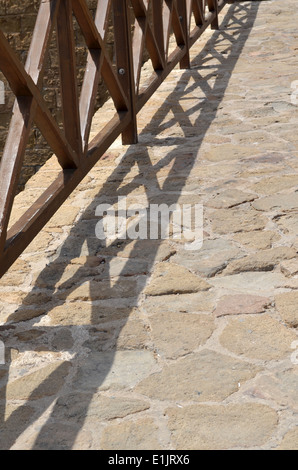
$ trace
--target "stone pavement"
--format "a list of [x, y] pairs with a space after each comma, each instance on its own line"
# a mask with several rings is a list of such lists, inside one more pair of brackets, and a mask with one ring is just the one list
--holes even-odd
[[[192, 70], [175, 69], [139, 115], [140, 142], [137, 146], [122, 147], [119, 139], [3, 278], [0, 287], [0, 337], [6, 347], [6, 364], [0, 367], [1, 449], [165, 449], [298, 449], [298, 312], [298, 192], [298, 111], [294, 83], [298, 78], [298, 41], [295, 0], [246, 1], [225, 6], [221, 14], [221, 31], [207, 31], [191, 51]], [[119, 240], [107, 245], [94, 235], [99, 220], [94, 211], [102, 203], [114, 204], [119, 196], [125, 196], [128, 204], [202, 204], [204, 208], [204, 241], [201, 250], [187, 250], [183, 240]], [[57, 172], [57, 164], [54, 156], [28, 184], [25, 192], [18, 196], [12, 219], [16, 220], [24, 207], [33, 200]], [[94, 124], [95, 132], [109, 108], [108, 102], [103, 113], [97, 113]]]

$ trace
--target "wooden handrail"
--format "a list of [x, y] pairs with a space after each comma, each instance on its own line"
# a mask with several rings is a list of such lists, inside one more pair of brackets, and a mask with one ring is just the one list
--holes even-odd
[[[137, 114], [177, 64], [184, 68], [190, 68], [189, 49], [209, 25], [214, 29], [218, 28], [218, 14], [226, 3], [233, 3], [225, 0], [98, 0], [95, 18], [91, 16], [86, 0], [41, 0], [37, 19], [25, 67], [20, 61], [0, 29], [0, 68], [16, 97], [12, 117], [0, 167], [0, 277], [6, 272], [120, 134], [125, 144], [137, 144]], [[39, 128], [61, 165], [61, 171], [57, 178], [8, 231], [9, 221], [31, 128], [34, 122]], [[42, 96], [41, 90], [47, 55], [54, 30], [56, 31], [61, 83], [61, 96], [63, 116], [63, 129], [58, 126]], [[90, 143], [89, 139], [98, 86], [101, 78], [104, 82], [115, 105], [115, 115]], [[74, 14], [85, 39], [88, 55], [82, 88], [79, 94], [77, 85], [73, 23]], [[145, 46], [151, 59], [154, 72], [146, 86], [140, 87], [140, 76]], [[113, 17], [115, 58], [114, 62], [109, 56], [106, 45], [108, 20], [109, 16]], [[175, 49], [170, 53], [168, 49], [172, 30], [176, 43]], [[195, 20], [195, 25], [190, 24], [192, 15]], [[132, 17], [134, 21], [133, 28], [131, 22]]]

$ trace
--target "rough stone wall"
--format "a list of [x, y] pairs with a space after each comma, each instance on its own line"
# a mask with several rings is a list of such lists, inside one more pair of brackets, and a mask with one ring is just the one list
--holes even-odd
[[[0, 0], [0, 28], [6, 35], [13, 48], [24, 63], [26, 59], [38, 11], [41, 0]], [[52, 113], [59, 123], [61, 122], [61, 109], [59, 85], [60, 82], [55, 32], [54, 32], [47, 61], [42, 93], [44, 98]], [[20, 177], [19, 188], [21, 190], [26, 182], [45, 162], [51, 154], [51, 151], [38, 129], [36, 128], [31, 131], [28, 149], [26, 152], [22, 173]], [[0, 80], [4, 81], [5, 87], [5, 104], [0, 104], [0, 158], [1, 158], [7, 133], [9, 122], [11, 117], [14, 98], [5, 79], [0, 71]], [[84, 42], [77, 24], [74, 22], [76, 34], [76, 51], [79, 87], [81, 85], [86, 63], [86, 48]], [[107, 94], [105, 86], [101, 83], [99, 89], [97, 104], [97, 108], [106, 100]], [[96, 7], [97, 0], [88, 0], [90, 8], [94, 11]]]

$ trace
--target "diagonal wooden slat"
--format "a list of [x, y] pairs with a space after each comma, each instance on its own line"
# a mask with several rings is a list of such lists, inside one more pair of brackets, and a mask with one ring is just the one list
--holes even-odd
[[164, 1], [163, 10], [163, 14], [164, 24], [163, 28], [164, 36], [163, 41], [164, 39], [164, 49], [166, 58], [166, 62], [168, 60], [168, 56], [170, 36], [172, 23], [173, 2], [173, 0], [166, 0]]
[[[0, 37], [1, 47], [0, 57], [1, 59], [1, 68], [11, 85], [13, 90], [17, 97], [14, 107], [12, 119], [1, 162], [0, 173], [1, 188], [0, 193], [0, 255], [3, 251], [5, 244], [7, 229], [14, 199], [16, 192], [20, 173], [30, 130], [37, 105], [33, 99], [34, 91], [36, 91], [33, 79], [29, 78], [23, 67], [11, 50], [5, 37], [1, 31]], [[42, 62], [46, 54], [53, 29], [54, 23], [58, 10], [60, 4], [59, 0], [44, 1], [40, 7], [28, 56], [26, 67], [32, 74], [36, 83], [41, 81], [43, 74]], [[33, 90], [29, 91], [28, 83]], [[31, 58], [36, 54], [34, 60]]]
[[[159, 69], [159, 70], [163, 68], [164, 63], [164, 59], [160, 51], [160, 49], [158, 45], [158, 42], [155, 36], [155, 31], [152, 30], [150, 22], [147, 15], [147, 27], [146, 42], [146, 46], [150, 56], [153, 66], [155, 70]], [[148, 13], [150, 7], [152, 7], [153, 9], [154, 0], [149, 0], [148, 2], [148, 6], [147, 11]]]
[[28, 96], [24, 96], [16, 99], [13, 109], [13, 116], [6, 142], [1, 162], [0, 175], [1, 186], [0, 191], [0, 256], [4, 249], [6, 238], [7, 229], [14, 199], [16, 192], [25, 151], [33, 119], [33, 114], [35, 110], [35, 105], [32, 97]]
[[106, 1], [102, 2], [99, 0], [94, 23], [85, 0], [77, 0], [73, 5], [73, 10], [85, 38], [88, 49], [88, 53], [86, 69], [82, 86], [79, 108], [80, 114], [81, 130], [84, 152], [87, 151], [89, 137], [94, 109], [100, 77], [102, 76], [118, 111], [128, 109], [128, 103], [119, 80], [115, 72], [105, 51], [105, 45], [103, 39], [107, 25], [110, 8], [110, 2]]
[[[84, 99], [86, 110], [81, 104], [81, 116], [83, 119], [82, 129], [86, 129], [84, 122], [87, 116], [92, 114], [89, 109], [93, 107], [88, 105], [88, 95], [91, 100], [94, 94], [92, 90], [98, 88], [94, 82], [100, 78], [96, 75], [99, 69], [106, 85], [115, 104], [116, 109], [121, 110], [128, 110], [128, 102], [119, 79], [108, 57], [103, 39], [107, 25], [110, 6], [110, 2], [104, 0], [103, 2], [99, 0], [94, 22], [91, 16], [88, 8], [84, 0], [77, 0], [73, 4], [73, 9], [89, 50], [90, 54], [88, 58], [85, 77], [83, 87], [82, 94], [86, 96]], [[82, 97], [80, 102], [83, 103]], [[86, 134], [86, 130], [82, 135]]]
[[188, 49], [188, 42], [186, 37], [187, 31], [187, 22], [185, 22], [185, 28], [183, 28], [183, 22], [186, 18], [186, 9], [185, 0], [183, 4], [181, 4], [182, 9], [179, 13], [177, 5], [177, 0], [165, 0], [164, 7], [164, 11], [165, 25], [164, 30], [166, 35], [165, 38], [165, 49], [167, 52], [167, 58], [169, 55], [169, 46], [171, 30], [172, 28], [176, 39], [177, 45], [180, 47], [186, 46]]
[[151, 28], [148, 17], [149, 11], [150, 1], [147, 0], [147, 4], [146, 7], [143, 0], [131, 0], [136, 19], [134, 27], [133, 46], [134, 68], [134, 74], [136, 86], [136, 92], [138, 93], [141, 70], [143, 63], [143, 55], [145, 43], [151, 60], [154, 70], [161, 70], [163, 67], [164, 59], [161, 55], [154, 33]]
[[[103, 31], [104, 33], [107, 21], [107, 17], [109, 10], [110, 3], [105, 1], [105, 9], [103, 12], [100, 1], [98, 4], [95, 21], [93, 19], [90, 13], [86, 0], [77, 0], [73, 2], [73, 11], [83, 34], [86, 42], [87, 47], [90, 49], [100, 49], [104, 50]], [[99, 33], [99, 28], [103, 32]], [[97, 22], [99, 23], [97, 26]]]
[[1, 70], [5, 76], [8, 81], [13, 92], [17, 96], [30, 96], [31, 92], [28, 84], [29, 80], [26, 73], [25, 74], [24, 69], [16, 55], [12, 50], [4, 34], [0, 30], [0, 50]]
[[180, 3], [182, 7], [180, 12], [178, 12], [178, 6], [179, 0], [175, 0], [173, 3], [172, 22], [173, 33], [174, 33], [176, 40], [178, 46], [183, 46], [187, 45], [186, 32], [187, 34], [187, 27], [183, 29], [183, 24], [186, 18], [186, 9], [185, 0], [184, 0], [182, 4]]
[[100, 80], [100, 75], [103, 59], [102, 52], [98, 49], [92, 49], [88, 51], [86, 71], [84, 75], [79, 105], [79, 109], [81, 128], [81, 133], [83, 141], [83, 151], [85, 155], [87, 151], [89, 138], [97, 93]]
[[142, 68], [143, 56], [144, 49], [148, 23], [147, 13], [143, 3], [142, 6], [140, 1], [131, 1], [134, 10], [135, 16], [134, 31], [132, 43], [133, 59], [134, 74], [134, 78], [136, 89], [136, 93], [138, 93], [141, 69]]
[[36, 85], [40, 88], [43, 77], [44, 66], [48, 49], [49, 43], [55, 23], [59, 6], [61, 0], [46, 0], [41, 3], [37, 18], [35, 27], [33, 31], [33, 35], [27, 57], [25, 67], [26, 71]]
[[[101, 47], [99, 47], [98, 35], [95, 26], [91, 17], [87, 6], [85, 2], [80, 0], [73, 3], [73, 10], [81, 29], [84, 33], [85, 38], [88, 50], [86, 69], [82, 86], [79, 106], [79, 110], [81, 127], [81, 133], [83, 141], [83, 151], [85, 155], [88, 148], [88, 143], [94, 109], [100, 78], [100, 73], [103, 61], [103, 53]], [[101, 11], [103, 17], [106, 18], [109, 5], [109, 2], [106, 2], [106, 11]], [[100, 2], [98, 2], [98, 7], [99, 9]], [[103, 21], [104, 26], [105, 21]]]
[[205, 0], [193, 0], [192, 3], [192, 8], [193, 10], [196, 23], [197, 26], [201, 26], [204, 24], [205, 18], [205, 9], [204, 4]]
[[[76, 156], [61, 132], [56, 122], [47, 107], [42, 97], [39, 89], [30, 76], [29, 76], [11, 48], [2, 32], [0, 30], [0, 54], [1, 68], [9, 83], [11, 88], [16, 96], [33, 96], [37, 106], [35, 107], [34, 120], [57, 157], [60, 163], [63, 168], [68, 168], [76, 166], [77, 162]], [[27, 59], [30, 61], [30, 52]], [[37, 72], [34, 70], [35, 76], [37, 76]]]

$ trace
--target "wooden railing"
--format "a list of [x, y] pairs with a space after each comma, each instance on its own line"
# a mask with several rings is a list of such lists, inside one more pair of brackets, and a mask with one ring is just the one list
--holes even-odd
[[[227, 1], [223, 0], [98, 0], [97, 10], [94, 19], [85, 0], [41, 0], [32, 40], [25, 66], [20, 61], [12, 49], [5, 35], [0, 29], [0, 69], [5, 76], [16, 98], [0, 169], [0, 277], [5, 273], [114, 141], [121, 133], [124, 144], [137, 143], [137, 114], [176, 65], [186, 68], [190, 67], [189, 50], [207, 27], [218, 28], [218, 13]], [[62, 166], [58, 177], [20, 218], [16, 224], [8, 230], [10, 216], [31, 128], [33, 124], [38, 127]], [[42, 96], [42, 84], [47, 54], [54, 31], [56, 31], [60, 71], [63, 126], [59, 126], [49, 110]], [[104, 81], [115, 106], [115, 115], [90, 142], [89, 138], [98, 86], [100, 79]], [[88, 56], [83, 83], [79, 96], [76, 69], [73, 17], [74, 15], [83, 35], [88, 49]], [[145, 47], [152, 61], [153, 71], [150, 81], [144, 86], [140, 86], [140, 77]], [[106, 43], [112, 17], [115, 55], [113, 60], [108, 54]], [[176, 47], [169, 49], [170, 36], [174, 38]]]

